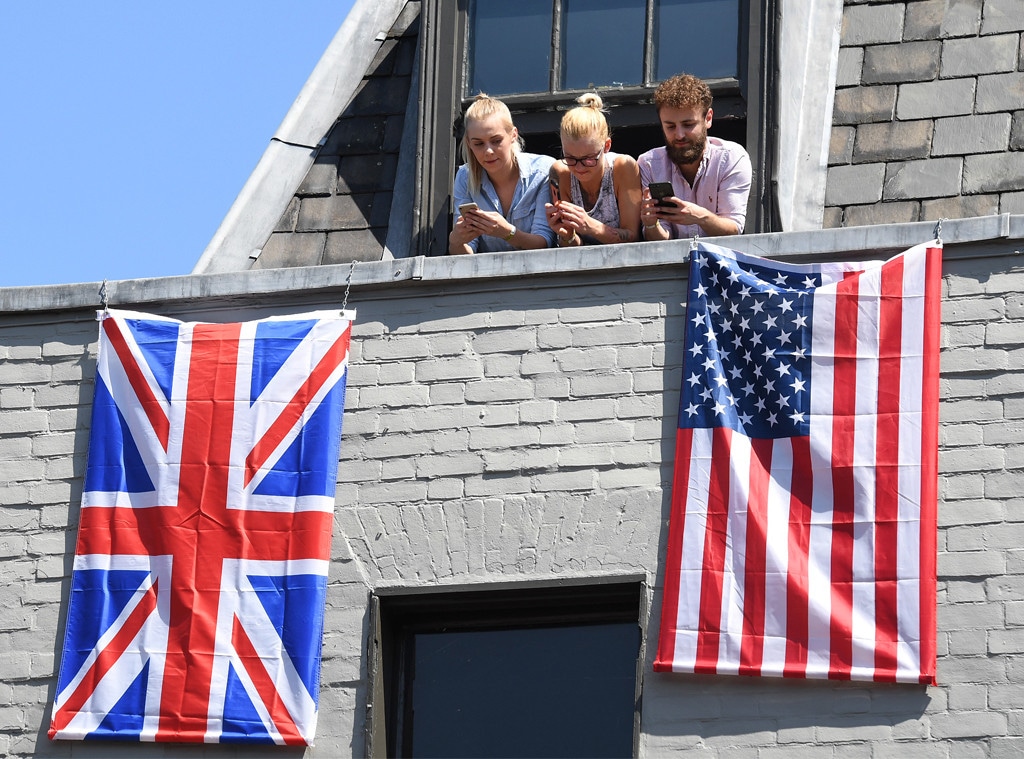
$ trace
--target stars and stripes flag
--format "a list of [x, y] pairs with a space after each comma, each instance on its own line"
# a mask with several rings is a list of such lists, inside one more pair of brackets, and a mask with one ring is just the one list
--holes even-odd
[[89, 450], [62, 659], [49, 734], [51, 738], [186, 742], [247, 742], [298, 745], [312, 743], [317, 716], [321, 643], [352, 312], [321, 312], [232, 324], [191, 323], [126, 311], [102, 311]]
[[941, 242], [911, 248], [885, 262], [795, 265], [766, 260], [702, 243], [691, 254], [676, 457], [659, 646], [654, 668], [660, 671], [935, 683], [935, 567]]

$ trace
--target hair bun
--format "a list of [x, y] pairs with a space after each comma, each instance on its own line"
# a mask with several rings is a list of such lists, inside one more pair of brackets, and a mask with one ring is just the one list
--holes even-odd
[[580, 107], [585, 107], [594, 109], [599, 111], [603, 111], [603, 102], [601, 97], [596, 93], [585, 93], [578, 97], [576, 101]]

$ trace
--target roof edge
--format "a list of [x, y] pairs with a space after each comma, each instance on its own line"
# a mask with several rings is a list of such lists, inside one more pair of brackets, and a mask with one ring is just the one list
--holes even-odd
[[191, 272], [197, 274], [249, 270], [252, 252], [263, 247], [313, 162], [320, 142], [353, 98], [368, 68], [406, 4], [406, 0], [357, 0], [272, 137], [270, 144], [241, 190]]
[[[354, 288], [383, 288], [444, 282], [522, 278], [600, 270], [613, 271], [683, 265], [689, 256], [689, 240], [675, 240], [460, 256], [418, 257], [381, 261], [154, 278], [103, 282], [111, 307], [128, 307], [158, 303], [162, 305], [208, 299], [232, 300], [333, 288], [344, 289], [349, 280]], [[1004, 215], [944, 220], [939, 231], [934, 222], [923, 222], [710, 238], [715, 244], [753, 254], [793, 261], [832, 259], [836, 256], [872, 256], [934, 240], [937, 230], [946, 245], [946, 259], [987, 255], [990, 243], [1005, 239], [1016, 253], [1016, 240], [1024, 240], [1024, 215]], [[21, 314], [100, 308], [101, 304], [101, 282], [66, 285], [36, 286], [0, 288], [0, 315]]]

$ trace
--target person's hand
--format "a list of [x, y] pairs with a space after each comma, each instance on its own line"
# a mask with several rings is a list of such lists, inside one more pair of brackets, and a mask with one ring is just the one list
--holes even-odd
[[468, 214], [463, 214], [457, 218], [452, 230], [450, 237], [450, 241], [458, 245], [465, 245], [480, 236], [480, 232], [476, 230], [467, 218]]
[[673, 196], [662, 200], [667, 205], [655, 206], [657, 217], [666, 222], [681, 225], [698, 225], [709, 216], [706, 208]]
[[593, 219], [581, 207], [563, 200], [559, 205], [561, 216], [561, 221], [566, 230], [565, 236], [574, 233], [596, 237], [603, 231], [604, 224]]
[[657, 222], [659, 218], [658, 212], [659, 208], [657, 200], [653, 199], [650, 195], [649, 189], [644, 188], [642, 195], [640, 218], [644, 227], [653, 227]]
[[545, 206], [546, 219], [549, 227], [561, 238], [568, 238], [575, 232], [563, 222], [561, 203], [547, 203]]
[[499, 213], [493, 211], [471, 210], [462, 216], [468, 229], [473, 231], [474, 237], [484, 235], [504, 239], [514, 230], [514, 226]]

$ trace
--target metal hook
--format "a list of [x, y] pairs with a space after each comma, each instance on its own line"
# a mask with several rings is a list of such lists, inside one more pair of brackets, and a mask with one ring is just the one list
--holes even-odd
[[100, 298], [102, 309], [105, 313], [108, 309], [107, 279], [103, 279], [101, 286], [98, 293]]
[[941, 238], [942, 222], [946, 219], [942, 218], [939, 218], [936, 225], [934, 233], [934, 237], [937, 241], [942, 242]]

